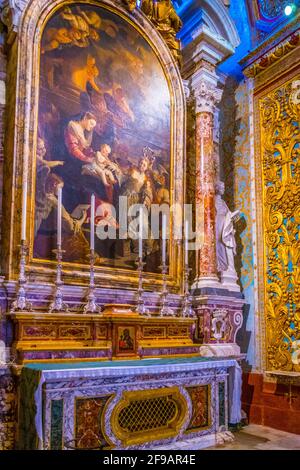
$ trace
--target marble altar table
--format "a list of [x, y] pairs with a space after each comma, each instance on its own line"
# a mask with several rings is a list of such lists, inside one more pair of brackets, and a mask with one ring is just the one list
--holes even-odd
[[194, 357], [71, 363], [32, 363], [22, 367], [20, 387], [18, 447], [24, 449], [172, 449], [172, 444], [183, 442], [192, 450], [214, 445], [229, 436], [228, 423], [239, 422], [240, 416], [241, 370], [237, 360], [233, 358], [227, 359]]

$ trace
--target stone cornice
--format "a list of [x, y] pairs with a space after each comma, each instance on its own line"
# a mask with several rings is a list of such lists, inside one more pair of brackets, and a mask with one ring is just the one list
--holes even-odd
[[184, 78], [188, 78], [198, 69], [201, 62], [205, 62], [205, 67], [213, 69], [221, 62], [234, 53], [234, 47], [224, 39], [211, 33], [211, 32], [204, 24], [198, 29], [196, 38], [183, 49], [183, 61], [182, 74]]

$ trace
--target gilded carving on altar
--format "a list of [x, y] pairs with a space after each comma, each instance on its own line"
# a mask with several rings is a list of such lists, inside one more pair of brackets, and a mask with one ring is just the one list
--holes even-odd
[[[96, 197], [96, 234], [95, 241], [96, 263], [109, 267], [134, 270], [138, 251], [138, 243], [129, 220], [127, 233], [121, 233], [120, 215], [134, 204], [145, 204], [148, 209], [152, 203], [170, 203], [171, 157], [171, 101], [167, 79], [156, 55], [148, 42], [129, 22], [107, 9], [97, 6], [78, 3], [60, 7], [46, 23], [41, 39], [38, 120], [35, 173], [35, 204], [33, 224], [34, 237], [33, 260], [53, 260], [56, 242], [57, 192], [62, 187], [62, 220], [64, 261], [76, 264], [89, 263], [90, 220], [90, 203], [92, 192]], [[155, 273], [159, 272], [160, 258], [160, 242], [149, 235], [144, 244], [146, 271]], [[101, 232], [116, 233], [116, 239], [102, 238], [98, 235], [97, 226]], [[119, 206], [125, 200], [126, 208]]]
[[265, 313], [268, 368], [277, 370], [300, 371], [300, 366], [292, 362], [293, 346], [300, 337], [300, 228], [300, 151], [299, 128], [300, 106], [298, 97], [300, 91], [294, 84], [299, 82], [299, 77], [295, 77], [292, 81], [288, 82], [271, 92], [260, 100], [261, 151], [263, 180], [264, 236], [265, 268]]

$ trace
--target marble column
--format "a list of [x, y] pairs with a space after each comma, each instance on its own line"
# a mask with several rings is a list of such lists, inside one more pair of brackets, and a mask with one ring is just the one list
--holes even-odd
[[216, 107], [222, 96], [222, 91], [217, 88], [217, 78], [214, 74], [208, 78], [199, 71], [192, 81], [192, 89], [195, 97], [196, 113], [196, 189], [195, 193], [196, 215], [196, 230], [198, 237], [198, 250], [196, 250], [196, 274], [193, 289], [199, 289], [209, 287], [221, 287], [219, 281], [217, 270], [216, 243], [216, 221], [215, 198], [215, 189], [217, 177], [217, 161], [214, 148], [214, 115]]

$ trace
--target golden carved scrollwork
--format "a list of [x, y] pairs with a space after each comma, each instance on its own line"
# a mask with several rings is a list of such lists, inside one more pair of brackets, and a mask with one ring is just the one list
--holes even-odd
[[[178, 65], [181, 66], [181, 59], [180, 42], [176, 37], [176, 35], [180, 30], [182, 26], [182, 22], [180, 18], [177, 14], [171, 0], [141, 0], [139, 7], [140, 9], [147, 17], [151, 22], [155, 28], [161, 35], [165, 41]], [[137, 7], [137, 0], [122, 0], [125, 7], [131, 14]]]
[[266, 335], [268, 368], [275, 370], [300, 371], [300, 366], [293, 363], [292, 358], [295, 342], [300, 339], [300, 146], [299, 129], [300, 103], [297, 97], [298, 91], [294, 84], [299, 84], [298, 77], [271, 92], [260, 101], [261, 151], [263, 179], [265, 275]]
[[180, 41], [176, 39], [176, 35], [180, 30], [182, 26], [182, 22], [175, 10], [171, 0], [141, 0], [140, 8], [143, 12], [153, 24], [156, 29], [161, 35], [165, 41], [177, 63], [181, 65]]

